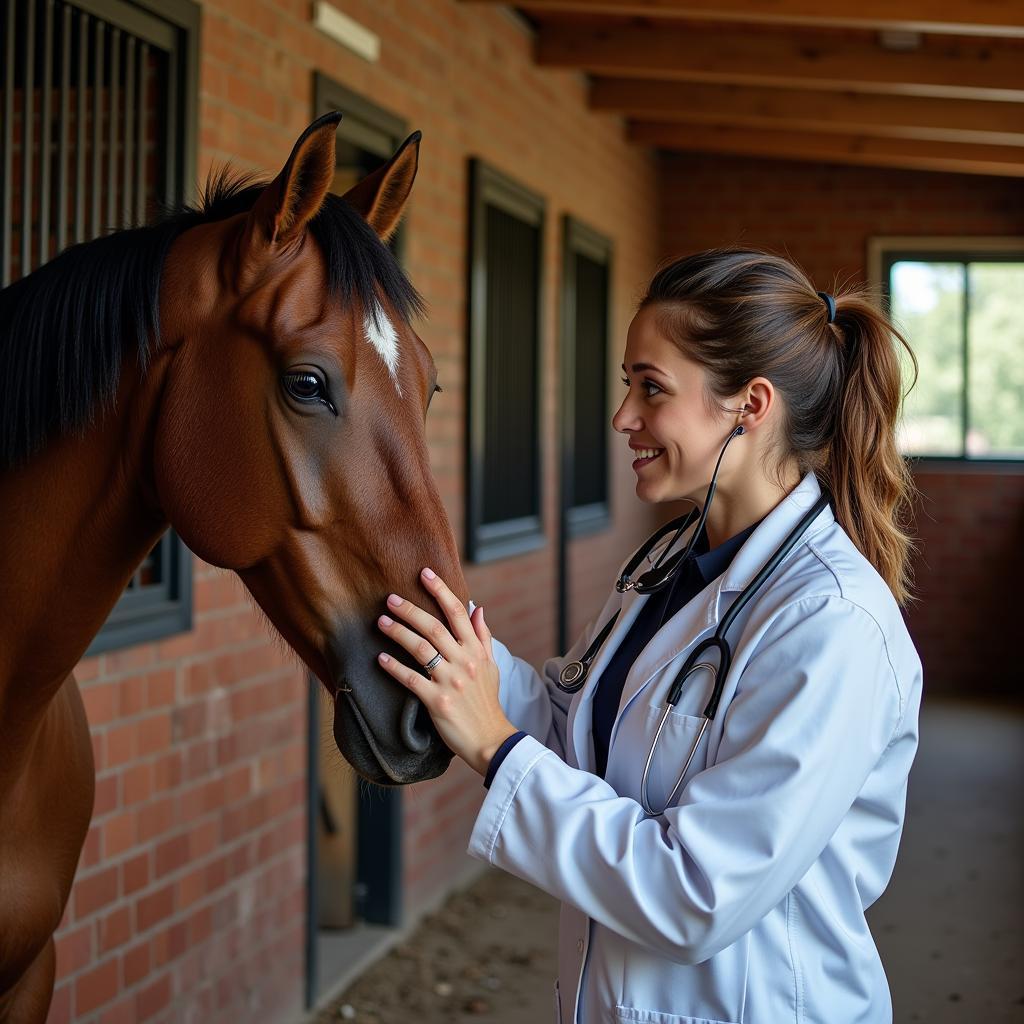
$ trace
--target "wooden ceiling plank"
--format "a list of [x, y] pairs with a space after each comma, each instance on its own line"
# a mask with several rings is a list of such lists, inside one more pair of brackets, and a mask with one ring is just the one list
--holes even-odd
[[[518, 6], [532, 14], [563, 13], [746, 22], [756, 24], [795, 25], [829, 28], [863, 28], [1024, 38], [1024, 5], [1017, 0], [829, 0], [828, 4], [820, 0], [526, 0]], [[485, 0], [495, 4], [502, 0]]]
[[672, 150], [740, 155], [778, 159], [1017, 177], [1024, 177], [1024, 146], [996, 146], [942, 143], [920, 140], [875, 138], [863, 136], [754, 130], [719, 127], [692, 126], [673, 123], [639, 121], [630, 123], [628, 133], [630, 140]]
[[633, 24], [598, 27], [552, 23], [539, 26], [536, 42], [536, 63], [548, 67], [571, 68], [604, 75], [800, 88], [810, 88], [1024, 102], [1024, 48], [1013, 42], [937, 37], [926, 38], [919, 50], [904, 52], [885, 50], [869, 40], [814, 34], [725, 32]]
[[1024, 104], [817, 90], [779, 89], [640, 79], [597, 77], [591, 82], [590, 107], [595, 110], [621, 113], [634, 118], [804, 130], [1007, 145], [1024, 145]]

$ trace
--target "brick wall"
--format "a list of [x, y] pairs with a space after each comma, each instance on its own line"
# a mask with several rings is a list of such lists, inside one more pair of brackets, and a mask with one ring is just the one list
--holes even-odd
[[[58, 983], [50, 1022], [284, 1021], [299, 1008], [304, 975], [306, 690], [303, 671], [265, 633], [235, 578], [197, 562], [195, 630], [184, 636], [85, 661], [77, 669], [93, 729], [98, 775], [96, 810], [70, 904], [58, 937]], [[543, 414], [546, 547], [525, 556], [467, 570], [474, 598], [486, 606], [491, 629], [516, 652], [537, 664], [553, 652], [555, 641], [555, 511], [556, 343], [561, 214], [570, 212], [614, 240], [613, 316], [608, 378], [611, 391], [633, 303], [657, 257], [657, 158], [625, 142], [620, 121], [588, 113], [582, 77], [532, 68], [530, 33], [508, 12], [442, 0], [367, 0], [344, 3], [345, 12], [382, 36], [380, 64], [367, 64], [311, 29], [309, 0], [211, 0], [202, 6], [199, 158], [201, 179], [215, 162], [275, 174], [313, 113], [313, 72], [318, 69], [424, 131], [420, 172], [407, 220], [406, 265], [430, 306], [430, 318], [417, 328], [436, 358], [445, 392], [433, 402], [428, 427], [432, 461], [452, 524], [463, 535], [467, 158], [481, 156], [546, 198]], [[464, 874], [466, 838], [481, 797], [480, 779], [458, 765], [441, 779], [404, 791], [405, 906], [411, 915]], [[633, 497], [631, 469], [620, 438], [612, 445], [613, 527], [572, 547], [571, 611], [576, 625], [594, 615], [618, 563], [650, 525], [650, 515]]]
[[[723, 244], [749, 244], [787, 253], [807, 271], [819, 289], [832, 289], [837, 280], [867, 280], [866, 249], [869, 237], [879, 235], [920, 235], [1024, 236], [1024, 194], [1019, 181], [1001, 178], [832, 166], [728, 157], [671, 155], [662, 159], [661, 174], [664, 217], [663, 252], [674, 255]], [[1022, 568], [1022, 527], [1024, 523], [1024, 468], [1020, 464], [987, 471], [945, 463], [920, 469], [915, 478], [921, 493], [914, 527], [922, 547], [915, 563], [920, 601], [907, 612], [908, 623], [925, 665], [926, 691], [975, 693], [981, 690], [1009, 695], [1018, 672], [1008, 642], [1011, 610], [1018, 604], [1014, 590]]]
[[303, 966], [305, 879], [305, 678], [292, 657], [263, 633], [236, 577], [196, 562], [194, 585], [194, 630], [189, 634], [88, 659], [76, 668], [92, 730], [97, 777], [95, 810], [72, 895], [57, 942], [59, 982], [49, 1020], [121, 1022], [236, 1020], [243, 1009], [251, 1019], [270, 1020], [296, 1009]]

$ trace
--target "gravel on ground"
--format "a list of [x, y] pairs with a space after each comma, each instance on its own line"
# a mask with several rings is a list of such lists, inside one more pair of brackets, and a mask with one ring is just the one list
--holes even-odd
[[493, 870], [447, 901], [436, 913], [426, 916], [411, 935], [362, 975], [331, 1005], [317, 1015], [315, 1024], [331, 1024], [347, 1019], [362, 1024], [526, 1024], [545, 1024], [553, 1019], [553, 988], [556, 969], [558, 903], [546, 894], [504, 872]]

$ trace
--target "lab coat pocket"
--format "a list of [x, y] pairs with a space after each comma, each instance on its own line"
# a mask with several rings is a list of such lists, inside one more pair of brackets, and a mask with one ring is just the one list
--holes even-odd
[[[647, 786], [647, 798], [651, 807], [658, 812], [664, 809], [686, 761], [705, 721], [703, 716], [682, 715], [670, 710], [658, 740], [652, 761]], [[708, 733], [706, 729], [701, 737], [683, 780], [676, 791], [672, 803], [677, 803], [686, 782], [706, 766], [708, 743]], [[659, 723], [664, 712], [664, 706], [652, 706], [648, 710], [645, 732], [652, 742], [657, 732]], [[643, 757], [645, 762], [650, 751], [650, 747]]]
[[733, 1024], [733, 1022], [723, 1021], [712, 1018], [685, 1016], [619, 1005], [616, 1008], [616, 1020], [622, 1024], [667, 1024]]

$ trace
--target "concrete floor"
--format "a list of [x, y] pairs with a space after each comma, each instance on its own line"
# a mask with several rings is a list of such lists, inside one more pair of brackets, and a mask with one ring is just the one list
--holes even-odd
[[889, 978], [896, 1024], [921, 1021], [930, 1024], [1006, 1024], [1024, 1021], [1024, 707], [928, 700], [922, 715], [920, 750], [911, 774], [906, 824], [893, 880], [868, 917]]
[[[892, 883], [868, 916], [891, 983], [895, 1024], [1018, 1024], [1024, 1016], [1024, 708], [930, 700], [923, 713], [921, 748], [912, 773], [905, 833]], [[315, 1018], [318, 1023], [346, 1019], [368, 1024], [471, 1024], [533, 1024], [549, 1020], [557, 919], [555, 901], [508, 875], [493, 871], [455, 897]]]

